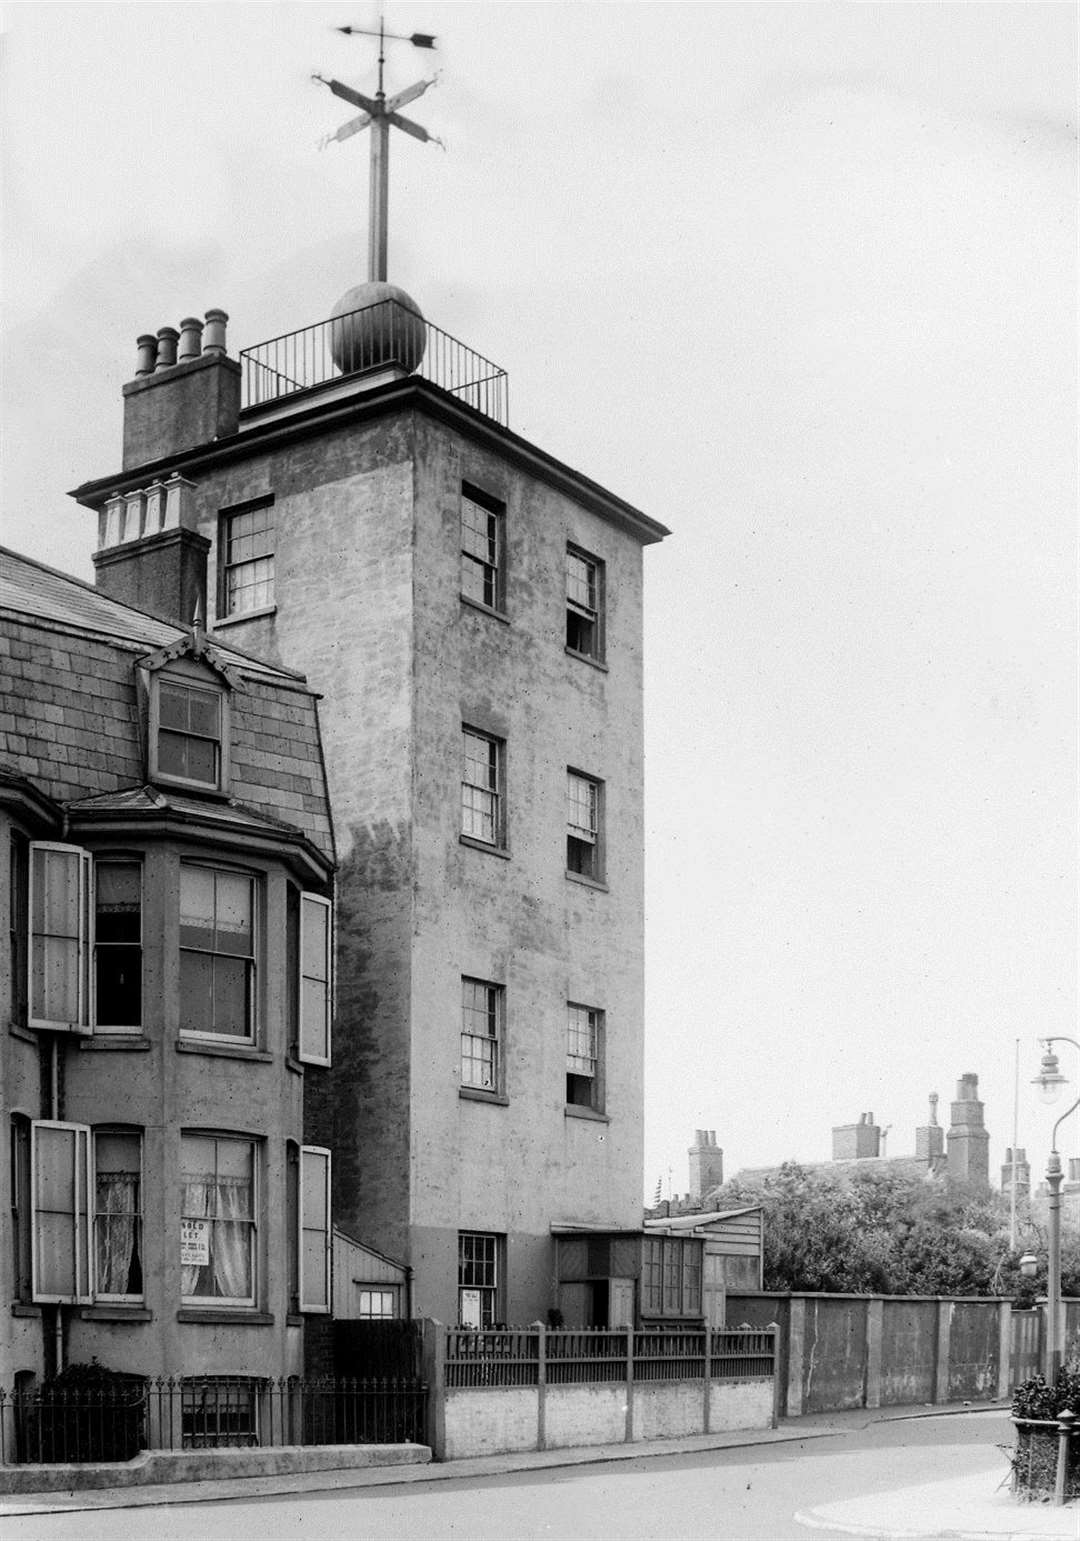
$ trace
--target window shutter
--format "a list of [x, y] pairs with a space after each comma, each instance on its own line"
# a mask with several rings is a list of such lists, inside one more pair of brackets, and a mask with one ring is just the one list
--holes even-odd
[[325, 1066], [331, 1063], [331, 1008], [332, 908], [330, 901], [304, 892], [300, 897], [300, 937], [298, 970], [299, 1024], [298, 1057], [302, 1062]]
[[31, 843], [29, 899], [30, 916], [29, 963], [30, 1025], [58, 1031], [89, 1032], [89, 961], [91, 954], [91, 878], [89, 853], [78, 847], [47, 842]]
[[311, 1146], [300, 1146], [299, 1256], [300, 1260], [299, 1302], [301, 1312], [329, 1314], [331, 1309], [330, 1288], [330, 1184], [331, 1154], [328, 1149]]
[[87, 1126], [42, 1120], [31, 1125], [32, 1243], [32, 1299], [52, 1303], [87, 1303], [91, 1300], [90, 1283], [91, 1181], [90, 1166], [90, 1131]]

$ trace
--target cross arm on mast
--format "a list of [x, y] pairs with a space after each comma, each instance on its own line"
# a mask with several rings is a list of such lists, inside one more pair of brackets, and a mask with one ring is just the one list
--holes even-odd
[[327, 85], [333, 94], [355, 106], [360, 108], [372, 117], [380, 115], [381, 105], [372, 99], [367, 97], [350, 87], [334, 79], [327, 79], [316, 73], [313, 78]]
[[385, 105], [388, 112], [393, 112], [413, 101], [426, 92], [436, 82], [437, 76], [420, 81], [403, 90], [387, 100]]
[[438, 139], [417, 123], [394, 112], [387, 112], [386, 117], [387, 121], [422, 142], [433, 142], [442, 145], [442, 141]]

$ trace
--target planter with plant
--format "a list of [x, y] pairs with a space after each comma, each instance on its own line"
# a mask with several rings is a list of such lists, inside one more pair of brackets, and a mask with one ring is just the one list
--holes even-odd
[[[1016, 1444], [1011, 1457], [1014, 1493], [1021, 1498], [1041, 1500], [1052, 1499], [1059, 1490], [1066, 1501], [1080, 1497], [1080, 1370], [1062, 1368], [1051, 1385], [1041, 1374], [1033, 1376], [1016, 1388], [1013, 1395], [1012, 1416], [1016, 1432]], [[1060, 1419], [1063, 1413], [1077, 1420], [1076, 1427], [1063, 1439]], [[1059, 1459], [1065, 1463], [1059, 1488]]]

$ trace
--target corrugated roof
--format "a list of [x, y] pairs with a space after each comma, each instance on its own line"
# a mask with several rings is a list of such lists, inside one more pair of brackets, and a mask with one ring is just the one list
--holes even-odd
[[[152, 649], [168, 646], [187, 634], [185, 629], [158, 619], [106, 596], [90, 585], [0, 545], [0, 608], [63, 626], [75, 627], [113, 640], [133, 643]], [[216, 633], [209, 633], [215, 647], [239, 670], [296, 682], [304, 676], [256, 659], [233, 648]]]

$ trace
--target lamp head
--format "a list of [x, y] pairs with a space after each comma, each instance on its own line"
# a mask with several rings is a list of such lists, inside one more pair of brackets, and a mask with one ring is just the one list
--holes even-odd
[[1028, 1252], [1020, 1257], [1018, 1266], [1021, 1273], [1025, 1278], [1034, 1278], [1038, 1269], [1038, 1259], [1035, 1254]]
[[1041, 1098], [1045, 1104], [1052, 1104], [1058, 1100], [1062, 1089], [1067, 1084], [1067, 1078], [1061, 1074], [1058, 1058], [1048, 1043], [1041, 1061], [1040, 1073], [1031, 1083], [1039, 1087]]

